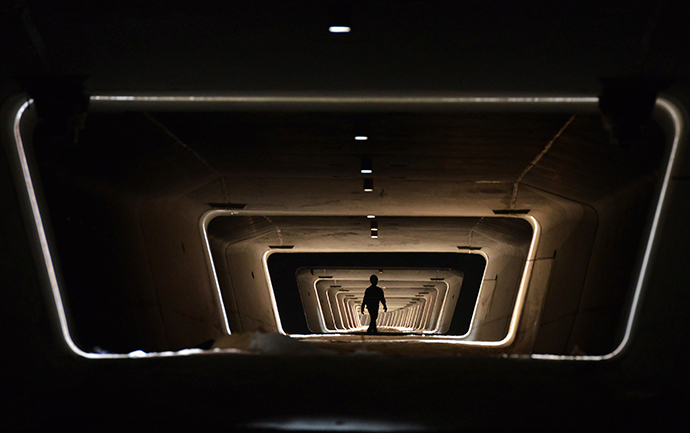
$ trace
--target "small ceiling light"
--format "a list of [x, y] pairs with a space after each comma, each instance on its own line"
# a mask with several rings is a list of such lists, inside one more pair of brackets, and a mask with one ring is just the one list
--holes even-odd
[[330, 26], [329, 28], [329, 32], [334, 33], [349, 33], [351, 30], [351, 28], [347, 26]]
[[369, 178], [365, 178], [363, 181], [363, 188], [364, 192], [373, 192], [374, 190], [373, 183], [373, 179]]
[[326, 24], [329, 26], [329, 32], [334, 33], [348, 33], [351, 31], [352, 23], [352, 10], [349, 2], [338, 2], [336, 3], [331, 3], [328, 9], [328, 20]]
[[378, 237], [378, 232], [373, 230], [371, 232], [371, 238], [373, 239], [377, 239]]
[[365, 157], [363, 157], [361, 163], [361, 170], [360, 170], [362, 174], [371, 174], [373, 171], [373, 166], [371, 158]]
[[367, 218], [370, 219], [374, 219], [377, 217], [374, 215], [367, 215]]
[[368, 140], [368, 137], [366, 136], [354, 136], [355, 140], [360, 141], [364, 141]]

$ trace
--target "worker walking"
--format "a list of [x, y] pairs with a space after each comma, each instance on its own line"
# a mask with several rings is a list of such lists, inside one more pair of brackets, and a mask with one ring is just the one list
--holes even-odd
[[376, 321], [378, 316], [379, 302], [381, 302], [386, 313], [387, 308], [383, 290], [377, 286], [378, 279], [376, 275], [371, 275], [370, 279], [371, 285], [366, 289], [361, 309], [363, 315], [365, 306], [369, 311], [371, 318], [370, 324], [367, 333], [376, 334], [377, 332]]

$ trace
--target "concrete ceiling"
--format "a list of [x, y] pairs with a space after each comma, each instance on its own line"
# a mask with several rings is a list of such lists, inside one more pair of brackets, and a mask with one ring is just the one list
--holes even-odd
[[658, 77], [677, 77], [688, 69], [688, 44], [682, 18], [684, 8], [672, 2], [639, 1], [610, 4], [588, 1], [570, 5], [558, 5], [543, 0], [526, 5], [500, 1], [489, 6], [477, 1], [386, 1], [348, 2], [352, 33], [335, 35], [328, 32], [336, 2], [325, 1], [179, 1], [171, 3], [138, 2], [127, 5], [112, 0], [89, 6], [82, 2], [33, 0], [4, 7], [2, 28], [7, 42], [2, 49], [8, 76], [27, 77], [32, 74], [82, 75], [87, 77], [87, 88], [92, 92], [109, 91], [274, 92], [373, 91], [394, 93], [466, 91], [473, 92], [598, 92], [600, 85], [596, 77], [636, 74]]
[[[98, 178], [111, 180], [123, 187], [155, 195], [182, 194], [201, 204], [242, 204], [245, 210], [289, 210], [324, 214], [381, 215], [487, 216], [510, 207], [535, 210], [561, 197], [588, 203], [599, 201], [653, 171], [664, 148], [656, 144], [624, 152], [612, 145], [599, 115], [577, 114], [558, 138], [553, 140], [572, 115], [557, 114], [377, 113], [342, 114], [326, 113], [155, 113], [148, 115], [91, 113], [81, 138], [85, 146], [58, 155], [69, 166], [78, 166]], [[359, 173], [363, 157], [372, 160], [374, 171], [370, 176]], [[661, 141], [661, 133], [651, 125], [646, 133], [650, 141]], [[374, 192], [363, 192], [363, 178], [373, 178]], [[368, 141], [353, 140], [359, 129], [368, 129]], [[553, 144], [534, 167], [529, 166], [549, 144]], [[517, 202], [511, 203], [518, 179]], [[88, 160], [99, 157], [98, 167]], [[552, 198], [539, 191], [548, 191]]]

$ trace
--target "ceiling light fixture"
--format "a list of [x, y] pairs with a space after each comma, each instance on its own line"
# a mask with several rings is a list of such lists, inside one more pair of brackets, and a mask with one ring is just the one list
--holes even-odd
[[361, 168], [360, 172], [363, 174], [370, 174], [373, 172], [373, 168], [372, 159], [367, 157], [363, 157], [361, 161]]
[[346, 2], [340, 2], [336, 3], [332, 3], [328, 8], [328, 20], [326, 23], [329, 27], [329, 32], [334, 33], [348, 33], [351, 31], [352, 21], [352, 12], [351, 5]]
[[329, 32], [334, 33], [349, 33], [351, 30], [351, 28], [347, 26], [330, 26], [329, 28]]
[[366, 178], [364, 179], [363, 180], [363, 188], [364, 192], [373, 192], [374, 190], [373, 183], [373, 179], [371, 178]]
[[368, 137], [366, 136], [355, 136], [354, 139], [358, 141], [364, 141], [368, 140]]

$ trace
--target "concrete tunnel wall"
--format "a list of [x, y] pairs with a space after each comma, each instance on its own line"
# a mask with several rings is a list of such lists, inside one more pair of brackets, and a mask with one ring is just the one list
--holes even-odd
[[[215, 287], [209, 274], [204, 251], [205, 246], [198, 231], [199, 217], [209, 209], [187, 195], [207, 189], [212, 197], [218, 186], [204, 165], [180, 152], [171, 158], [154, 159], [141, 166], [118, 165], [113, 172], [99, 173], [91, 171], [91, 161], [77, 161], [87, 167], [86, 172], [75, 176], [51, 176], [52, 159], [60, 160], [60, 156], [51, 150], [38, 148], [37, 152], [38, 166], [44, 168], [45, 194], [54, 232], [54, 253], [59, 269], [64, 266], [61, 287], [69, 318], [72, 337], [81, 349], [88, 352], [102, 350], [115, 352], [176, 350], [192, 347], [225, 334], [225, 329]], [[125, 137], [144, 146], [150, 146], [151, 136], [125, 133]], [[57, 149], [73, 157], [80, 149]], [[170, 169], [175, 171], [177, 179], [169, 183]], [[36, 133], [39, 140], [45, 140], [38, 125]], [[28, 123], [34, 114], [33, 109], [26, 118]], [[163, 140], [162, 147], [170, 146]]]
[[[534, 349], [557, 353], [576, 353], [603, 354], [613, 350], [621, 337], [623, 328], [622, 322], [629, 307], [630, 298], [637, 275], [635, 271], [640, 264], [641, 256], [644, 246], [645, 227], [651, 218], [649, 206], [654, 190], [654, 183], [642, 181], [632, 185], [614, 196], [593, 205], [599, 218], [596, 236], [593, 243], [581, 296], [578, 305], [561, 303], [558, 307], [544, 308], [551, 314], [557, 313], [560, 317], [557, 321], [568, 322], [572, 320], [572, 328], [561, 333], [561, 338], [555, 338], [545, 331], [546, 325], [539, 330], [546, 335], [538, 340], [539, 345]], [[599, 331], [603, 329], [615, 330], [607, 334]], [[546, 350], [543, 345], [550, 346]]]
[[527, 350], [532, 351], [536, 340], [542, 333], [541, 324], [549, 321], [544, 317], [553, 314], [550, 308], [545, 307], [547, 297], [551, 296], [559, 307], [570, 302], [578, 303], [579, 295], [586, 273], [593, 240], [597, 225], [597, 220], [590, 207], [540, 191], [531, 191], [525, 188], [527, 194], [546, 195], [551, 199], [549, 208], [536, 210], [533, 215], [540, 222], [541, 234], [538, 242], [529, 283], [529, 288], [514, 350], [518, 351]]
[[[533, 231], [531, 227], [525, 229], [529, 222], [517, 218], [511, 226], [503, 226], [492, 223], [486, 219], [482, 219], [473, 229], [473, 241], [478, 245], [489, 245], [481, 249], [487, 258], [487, 265], [479, 294], [472, 324], [467, 341], [499, 341], [506, 337], [509, 323], [513, 315], [515, 302], [521, 279], [525, 270], [529, 247], [532, 240]], [[515, 229], [522, 225], [521, 230]]]
[[[648, 177], [591, 205], [570, 200], [554, 200], [555, 205], [548, 210], [542, 209], [534, 213], [542, 228], [517, 341], [512, 349], [518, 352], [526, 350], [538, 353], [603, 354], [613, 350], [616, 339], [620, 337], [620, 324], [635, 275], [634, 271], [642, 245], [644, 228], [649, 219], [649, 202], [654, 190], [654, 184]], [[549, 194], [540, 190], [530, 193]]]
[[[91, 286], [101, 286], [99, 296], [107, 297], [111, 314], [103, 324], [109, 328], [99, 330], [107, 344], [98, 345], [106, 350], [126, 350], [138, 348], [145, 350], [175, 350], [195, 346], [225, 334], [225, 329], [215, 287], [208, 274], [203, 244], [197, 231], [192, 229], [198, 226], [197, 204], [180, 197], [161, 197], [144, 201], [136, 197], [127, 198], [120, 196], [114, 200], [120, 205], [114, 207], [108, 206], [104, 211], [117, 220], [122, 231], [102, 240], [116, 251], [117, 270], [104, 269], [104, 275], [93, 275]], [[101, 289], [116, 282], [115, 293]], [[83, 323], [74, 329], [77, 337], [83, 329]], [[99, 254], [99, 248], [94, 248], [92, 254]], [[65, 281], [65, 285], [68, 290], [70, 281]]]
[[[528, 319], [523, 326], [538, 327], [533, 350], [538, 353], [600, 354], [611, 352], [621, 337], [622, 323], [628, 304], [645, 239], [644, 235], [651, 219], [650, 204], [659, 184], [659, 171], [651, 166], [661, 161], [664, 147], [669, 151], [672, 137], [667, 130], [664, 138], [656, 123], [646, 125], [645, 148], [639, 148], [634, 151], [646, 156], [646, 160], [628, 168], [621, 167], [620, 160], [600, 142], [593, 139], [589, 145], [573, 141], [566, 144], [582, 154], [582, 163], [574, 169], [562, 166], [558, 162], [560, 147], [550, 158], [546, 157], [525, 178], [523, 187], [526, 194], [547, 194], [566, 199], [560, 210], [554, 207], [548, 212], [536, 211], [535, 216], [543, 223], [543, 235], [538, 247], [536, 268], [540, 270], [536, 277], [543, 278], [548, 274], [547, 291], [534, 296], [543, 298], [541, 305], [536, 298], [533, 307], [539, 309], [539, 325]], [[599, 167], [607, 160], [616, 176], [603, 181], [607, 177]], [[559, 183], [544, 182], [554, 171], [558, 171], [563, 180]], [[602, 183], [598, 186], [589, 188], [576, 188], [577, 183], [584, 185], [598, 181]], [[661, 121], [662, 114], [657, 111], [657, 121]]]
[[230, 324], [231, 332], [251, 332], [260, 330], [266, 332], [278, 332], [278, 328], [271, 298], [271, 294], [262, 261], [263, 252], [254, 248], [244, 248], [239, 251], [233, 250], [227, 240], [211, 238], [211, 247], [213, 259], [216, 266], [218, 278]]
[[207, 270], [205, 247], [196, 228], [199, 223], [199, 204], [186, 198], [164, 198], [150, 200], [143, 204], [140, 211], [141, 224], [146, 244], [151, 246], [148, 252], [149, 271], [155, 281], [154, 286], [158, 291], [158, 306], [164, 325], [169, 348], [194, 347], [206, 341], [217, 338], [226, 333], [226, 326], [221, 310], [216, 287]]

